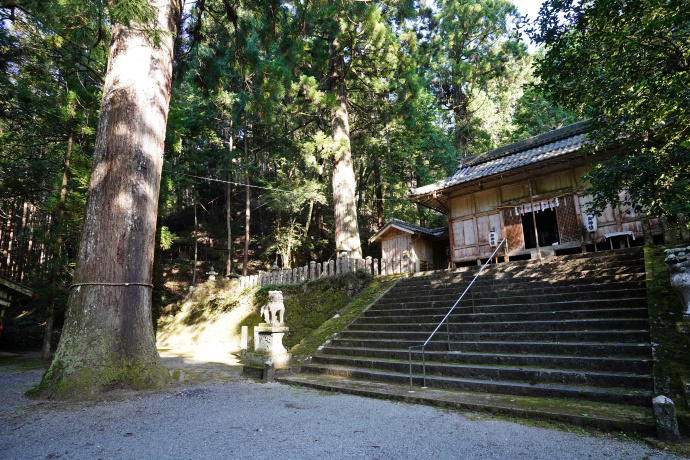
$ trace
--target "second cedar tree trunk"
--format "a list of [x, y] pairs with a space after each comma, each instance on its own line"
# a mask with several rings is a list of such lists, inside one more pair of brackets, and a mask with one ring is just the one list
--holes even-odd
[[[347, 103], [347, 90], [344, 75], [344, 54], [340, 54], [334, 58], [334, 68], [336, 90], [338, 101], [336, 106], [331, 109], [332, 138], [334, 154], [333, 181], [333, 192], [335, 227], [335, 240], [337, 254], [346, 253], [353, 258], [362, 259], [362, 253], [358, 227], [355, 196], [356, 184], [352, 160]], [[338, 45], [333, 48], [338, 49]]]

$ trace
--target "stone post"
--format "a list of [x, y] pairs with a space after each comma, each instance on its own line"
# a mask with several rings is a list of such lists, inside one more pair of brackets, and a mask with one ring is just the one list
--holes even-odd
[[663, 231], [664, 243], [668, 245], [671, 244], [677, 244], [677, 239], [674, 232], [670, 228], [667, 216], [663, 215], [659, 217]]
[[379, 267], [378, 262], [379, 262], [377, 258], [373, 259], [373, 276], [379, 276]]
[[645, 246], [651, 247], [654, 246], [654, 242], [648, 215], [642, 214], [640, 218], [641, 220], [641, 224], [643, 232], [644, 242]]
[[674, 405], [671, 399], [665, 396], [661, 395], [653, 398], [653, 406], [657, 431], [657, 435], [660, 440], [674, 442], [676, 443], [680, 441], [680, 435]]
[[313, 280], [317, 278], [316, 269], [316, 262], [314, 261], [310, 261], [309, 264], [309, 276], [310, 280]]
[[241, 329], [241, 344], [242, 356], [245, 357], [247, 352], [248, 346], [248, 326], [242, 326]]
[[270, 359], [265, 362], [263, 366], [262, 381], [266, 383], [273, 382], [275, 379], [276, 369], [273, 361]]
[[373, 275], [372, 261], [372, 257], [371, 256], [367, 256], [365, 260], [366, 260], [365, 265], [365, 270], [369, 273]]

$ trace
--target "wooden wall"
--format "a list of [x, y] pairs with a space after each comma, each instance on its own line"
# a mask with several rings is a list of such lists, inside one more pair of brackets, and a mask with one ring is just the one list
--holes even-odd
[[[516, 205], [530, 204], [530, 182], [524, 180], [483, 190], [465, 193], [455, 192], [456, 196], [451, 195], [449, 206], [450, 210], [449, 221], [451, 256], [453, 262], [465, 262], [477, 259], [488, 258], [493, 251], [488, 242], [489, 232], [494, 228], [500, 237], [508, 239], [510, 253], [518, 252], [525, 249], [521, 215], [514, 210]], [[534, 202], [550, 200], [559, 197], [559, 206], [555, 209], [560, 241], [560, 245], [578, 245], [580, 241], [580, 228], [583, 224], [586, 204], [591, 201], [593, 197], [576, 192], [588, 186], [580, 178], [587, 171], [585, 167], [563, 169], [540, 177], [531, 178]], [[588, 242], [605, 242], [604, 234], [625, 231], [631, 231], [640, 236], [642, 232], [639, 216], [633, 210], [607, 207], [597, 219], [598, 228], [596, 232], [588, 234]]]
[[432, 242], [425, 238], [419, 238], [419, 235], [413, 234], [398, 230], [393, 228], [386, 232], [384, 236], [381, 238], [382, 260], [396, 260], [400, 259], [405, 251], [409, 251], [409, 253], [413, 263], [417, 261], [426, 261], [430, 267], [433, 265], [433, 247]]

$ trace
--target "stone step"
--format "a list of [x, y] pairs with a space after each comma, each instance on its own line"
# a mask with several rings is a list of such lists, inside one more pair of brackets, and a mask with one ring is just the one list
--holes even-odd
[[[556, 369], [566, 369], [586, 371], [628, 372], [634, 374], [650, 374], [652, 370], [652, 360], [643, 358], [613, 357], [593, 357], [558, 355], [518, 354], [483, 353], [434, 351], [426, 351], [426, 360], [437, 362], [483, 365], [529, 366]], [[386, 359], [405, 360], [409, 359], [409, 349], [401, 349], [349, 348], [330, 345], [324, 347], [322, 351], [324, 355], [352, 356], [364, 359]]]
[[[481, 289], [488, 286], [495, 287], [503, 286], [507, 288], [517, 289], [524, 286], [547, 287], [560, 287], [579, 286], [592, 284], [592, 280], [596, 279], [596, 284], [640, 283], [644, 282], [645, 272], [638, 272], [624, 273], [618, 272], [613, 274], [573, 272], [565, 276], [556, 277], [545, 274], [532, 273], [531, 276], [510, 276], [504, 273], [500, 274], [483, 273], [473, 282], [472, 289]], [[456, 288], [463, 290], [473, 281], [474, 277], [462, 278], [450, 277], [433, 281], [415, 277], [409, 277], [401, 281], [395, 291], [426, 291], [435, 289]]]
[[[459, 391], [472, 391], [514, 395], [521, 396], [535, 396], [553, 398], [580, 398], [594, 401], [650, 407], [652, 398], [652, 392], [647, 390], [592, 387], [583, 385], [547, 383], [524, 381], [499, 381], [465, 378], [427, 375], [425, 387]], [[347, 378], [375, 381], [398, 384], [409, 384], [410, 380], [409, 373], [357, 368], [345, 366], [325, 365], [307, 365], [302, 367], [301, 372]], [[422, 376], [418, 374], [413, 374], [412, 381], [414, 386], [424, 386]]]
[[[647, 359], [651, 359], [651, 345], [647, 343], [593, 342], [588, 343], [574, 342], [522, 341], [494, 341], [487, 340], [483, 341], [454, 341], [450, 343], [450, 347], [453, 352], [468, 353], [492, 353], [530, 355], [534, 354], [591, 357], [621, 357]], [[392, 340], [381, 338], [339, 338], [331, 341], [331, 346], [354, 348], [387, 349], [394, 349], [407, 351], [410, 346], [422, 345], [423, 340], [412, 341]], [[449, 352], [447, 341], [434, 340], [427, 344], [426, 351]]]
[[[592, 387], [612, 387], [653, 391], [653, 382], [651, 376], [647, 374], [643, 375], [618, 372], [587, 371], [528, 367], [519, 367], [504, 365], [479, 365], [460, 363], [444, 363], [432, 361], [427, 356], [426, 367], [426, 375], [428, 376], [499, 381], [513, 381], [551, 383], [571, 385], [584, 385]], [[310, 365], [315, 366], [341, 366], [350, 368], [367, 369], [400, 373], [409, 373], [409, 361], [405, 360], [379, 359], [365, 359], [349, 356], [321, 355], [314, 357]], [[421, 361], [421, 353], [413, 353], [412, 370], [413, 374], [423, 374], [423, 367]]]
[[[469, 306], [484, 303], [495, 305], [507, 304], [560, 302], [584, 300], [597, 300], [614, 299], [623, 300], [629, 297], [642, 297], [646, 295], [646, 290], [616, 290], [580, 292], [565, 292], [541, 295], [537, 293], [517, 295], [507, 292], [502, 295], [487, 294], [467, 295], [458, 302], [458, 306]], [[377, 302], [377, 308], [384, 309], [388, 306], [396, 306], [416, 302], [456, 302], [460, 298], [458, 293], [441, 295], [420, 293], [396, 297], [389, 295]]]
[[[488, 270], [499, 269], [512, 271], [529, 270], [534, 270], [543, 267], [560, 269], [564, 268], [570, 270], [580, 267], [580, 268], [637, 267], [644, 265], [644, 252], [638, 248], [634, 248], [630, 253], [626, 254], [616, 251], [608, 251], [596, 253], [590, 253], [551, 257], [544, 259], [540, 261], [536, 260], [512, 261], [508, 263], [488, 264], [486, 268]], [[480, 266], [470, 266], [451, 269], [450, 271], [456, 274], [469, 273], [475, 273], [479, 270]], [[440, 272], [435, 272], [434, 275], [440, 276], [447, 271]]]
[[[442, 331], [448, 330], [452, 333], [476, 333], [485, 332], [492, 333], [515, 332], [547, 332], [551, 333], [564, 332], [599, 331], [607, 332], [638, 331], [649, 331], [649, 322], [647, 318], [637, 319], [628, 318], [620, 319], [565, 319], [552, 321], [538, 320], [532, 321], [494, 322], [488, 321], [466, 322], [457, 322], [458, 318], [453, 318], [441, 325]], [[439, 325], [440, 321], [426, 322], [414, 322], [396, 323], [390, 321], [386, 322], [360, 322], [351, 326], [351, 330], [366, 331], [415, 332], [430, 333]]]
[[[456, 308], [447, 319], [451, 322], [456, 323], [474, 322], [479, 323], [546, 321], [569, 320], [641, 319], [648, 321], [648, 310], [644, 308], [590, 309], [578, 310], [558, 310], [547, 312], [521, 312], [499, 313], [471, 313], [465, 309], [461, 310]], [[407, 324], [412, 325], [426, 323], [439, 324], [450, 310], [449, 308], [438, 308], [433, 310], [434, 314], [429, 311], [422, 312], [410, 310], [404, 310], [407, 314], [395, 315], [391, 314], [374, 316], [375, 312], [371, 312], [356, 319], [352, 324], [356, 325], [365, 324]]]
[[[450, 342], [485, 341], [494, 342], [498, 341], [517, 342], [546, 342], [554, 344], [560, 342], [624, 343], [649, 343], [649, 332], [645, 330], [635, 331], [534, 331], [526, 332], [522, 331], [504, 332], [450, 332]], [[398, 341], [409, 346], [421, 344], [429, 338], [430, 332], [378, 330], [369, 331], [353, 330], [346, 330], [339, 336], [343, 339], [367, 339], [378, 338], [382, 340]], [[445, 330], [438, 329], [440, 336], [434, 338], [435, 341], [445, 340]]]
[[573, 425], [591, 427], [617, 433], [621, 431], [646, 435], [653, 435], [656, 431], [652, 410], [646, 407], [593, 402], [580, 399], [566, 399], [535, 397], [526, 397], [483, 392], [479, 393], [452, 391], [429, 388], [410, 390], [409, 386], [311, 374], [303, 373], [278, 378], [283, 383], [322, 390], [411, 403], [431, 405], [465, 411], [477, 411], [510, 416], [569, 423]]
[[[561, 311], [608, 310], [621, 309], [624, 304], [625, 309], [647, 309], [647, 301], [645, 296], [638, 298], [628, 298], [623, 301], [616, 299], [592, 300], [581, 300], [562, 302], [531, 303], [495, 305], [491, 304], [483, 304], [467, 306], [457, 306], [454, 311], [460, 314], [467, 314], [534, 313], [548, 313]], [[446, 314], [455, 303], [454, 301], [425, 302], [407, 303], [396, 308], [392, 305], [382, 308], [376, 304], [364, 313], [361, 317], [376, 316], [410, 316], [432, 314]]]
[[[555, 294], [563, 293], [566, 287], [568, 292], [585, 292], [623, 291], [636, 290], [640, 293], [646, 289], [644, 280], [634, 280], [608, 283], [573, 283], [566, 285], [558, 283], [543, 282], [503, 283], [495, 283], [484, 285], [475, 284], [465, 295], [496, 297], [508, 294], [512, 295]], [[431, 286], [408, 286], [401, 284], [394, 292], [397, 297], [406, 297], [410, 295], [419, 295], [423, 293], [437, 295], [446, 295], [451, 294], [457, 297], [465, 291], [466, 283]]]
[[[577, 259], [565, 257], [552, 257], [541, 260], [511, 261], [507, 263], [490, 263], [485, 266], [482, 272], [501, 272], [514, 273], [535, 272], [541, 270], [548, 270], [558, 273], [582, 270], [607, 270], [616, 269], [623, 271], [643, 270], [644, 262], [644, 256], [641, 252], [639, 256], [619, 257], [615, 255], [608, 257], [593, 257]], [[431, 272], [420, 276], [439, 278], [446, 276], [473, 276], [480, 271], [481, 267], [477, 265], [469, 266]]]
[[[652, 359], [647, 308], [643, 250], [632, 249], [587, 255], [563, 256], [543, 261], [523, 261], [488, 265], [462, 300], [458, 300], [480, 268], [474, 267], [414, 275], [402, 280], [337, 337], [328, 342], [302, 371], [312, 374], [312, 379], [366, 379], [381, 385], [409, 384], [410, 358], [415, 386], [422, 384], [422, 355], [426, 362], [426, 386], [463, 392], [480, 392], [493, 395], [504, 394], [514, 398], [575, 398], [583, 400], [650, 407], [653, 388]], [[430, 335], [455, 304], [456, 309], [431, 339]], [[427, 342], [423, 356], [421, 348], [408, 349]]]

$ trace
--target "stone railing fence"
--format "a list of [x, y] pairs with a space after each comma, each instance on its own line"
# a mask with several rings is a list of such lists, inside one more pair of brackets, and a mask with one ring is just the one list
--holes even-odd
[[369, 257], [365, 259], [357, 259], [345, 257], [320, 263], [313, 261], [305, 266], [293, 269], [282, 269], [276, 268], [266, 273], [240, 277], [240, 288], [245, 288], [264, 285], [275, 285], [294, 284], [329, 276], [337, 275], [345, 273], [352, 273], [358, 270], [365, 270], [374, 276], [407, 273], [413, 273], [421, 271], [421, 262], [412, 260], [407, 254], [402, 257], [389, 260], [381, 260]]

